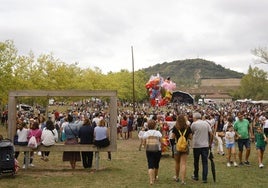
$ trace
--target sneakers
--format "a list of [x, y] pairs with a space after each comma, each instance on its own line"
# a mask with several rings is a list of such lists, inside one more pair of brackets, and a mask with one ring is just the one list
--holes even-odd
[[239, 166], [243, 166], [244, 164], [245, 163], [241, 162], [240, 161]]
[[182, 180], [181, 185], [186, 185], [186, 183], [187, 182], [183, 181]]
[[233, 162], [234, 167], [237, 167], [239, 165], [235, 162]]
[[198, 181], [198, 178], [193, 175], [191, 178], [192, 178], [192, 180]]
[[219, 155], [224, 156], [226, 154], [223, 152], [218, 152]]
[[177, 176], [173, 176], [174, 181], [179, 182], [179, 178]]
[[231, 167], [231, 165], [229, 161], [227, 164], [227, 167]]
[[[25, 164], [23, 164], [22, 169], [25, 169], [26, 168]], [[32, 164], [29, 164], [29, 166], [34, 167], [34, 164], [30, 163]]]
[[262, 164], [263, 163], [259, 164], [259, 168], [263, 168], [265, 166]]
[[245, 161], [244, 163], [245, 165], [250, 166], [250, 165], [249, 161]]

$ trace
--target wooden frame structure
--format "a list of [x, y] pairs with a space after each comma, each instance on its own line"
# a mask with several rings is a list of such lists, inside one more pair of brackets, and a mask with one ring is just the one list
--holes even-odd
[[[112, 151], [112, 152], [117, 150], [117, 142], [116, 144], [117, 136], [117, 130], [116, 126], [117, 122], [117, 91], [113, 90], [60, 90], [56, 91], [40, 90], [21, 90], [17, 91], [10, 91], [8, 101], [8, 136], [13, 142], [14, 136], [16, 133], [16, 117], [17, 111], [16, 107], [17, 103], [17, 97], [57, 97], [61, 96], [66, 97], [88, 97], [92, 96], [97, 97], [95, 96], [102, 97], [110, 97], [110, 106], [109, 104], [110, 109], [109, 113], [110, 117], [109, 121], [110, 129], [110, 145], [105, 148], [97, 148], [92, 145], [81, 145], [79, 144], [71, 146], [69, 145], [57, 144], [53, 146], [47, 147], [41, 146], [37, 149], [40, 151], [95, 151], [96, 169], [100, 168], [99, 167], [99, 152], [102, 151]], [[29, 157], [29, 152], [33, 150], [25, 146], [15, 146], [15, 151], [26, 151], [26, 158]], [[28, 160], [26, 160], [26, 169], [28, 166]]]

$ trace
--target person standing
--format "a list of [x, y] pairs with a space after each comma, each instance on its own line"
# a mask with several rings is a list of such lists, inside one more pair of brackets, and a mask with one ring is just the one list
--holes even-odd
[[[239, 119], [235, 121], [234, 125], [234, 129], [238, 137], [238, 140], [237, 140], [239, 152], [238, 154], [240, 163], [238, 164], [241, 165], [241, 166], [245, 164], [245, 165], [249, 166], [250, 164], [248, 160], [250, 155], [250, 138], [254, 138], [252, 130], [252, 128], [250, 125], [248, 120], [244, 118], [243, 114], [242, 112], [238, 112], [237, 116], [238, 118]], [[244, 145], [246, 149], [245, 161], [243, 164], [242, 159], [243, 149]]]
[[120, 124], [122, 128], [123, 139], [126, 140], [127, 139], [128, 127], [127, 128], [128, 123], [127, 119], [128, 119], [126, 115], [123, 115], [123, 119], [122, 117]]
[[[80, 144], [93, 144], [94, 136], [94, 128], [91, 124], [91, 123], [90, 119], [86, 117], [84, 120], [83, 126], [79, 129], [78, 136], [80, 139]], [[93, 153], [94, 152], [89, 151], [87, 152], [83, 151], [82, 153], [82, 157], [83, 167], [86, 168], [90, 168], [92, 167]]]
[[232, 124], [229, 124], [227, 128], [227, 131], [225, 133], [225, 137], [227, 153], [227, 167], [231, 167], [231, 156], [233, 156], [233, 164], [236, 168], [237, 167], [236, 158], [235, 142], [235, 138], [236, 134], [235, 132]]
[[215, 124], [215, 134], [214, 134], [217, 140], [217, 145], [218, 143], [217, 149], [217, 153], [223, 156], [224, 155], [225, 155], [223, 148], [223, 137], [225, 136], [224, 133], [223, 128], [225, 123], [223, 114], [220, 114], [218, 117], [218, 118]]
[[144, 136], [145, 131], [148, 131], [144, 129], [146, 128], [142, 127], [138, 134], [138, 137], [140, 141], [139, 150], [140, 152], [141, 150], [141, 148], [144, 147], [143, 134]]
[[192, 177], [193, 180], [198, 181], [199, 179], [198, 173], [199, 169], [199, 159], [201, 155], [202, 167], [203, 168], [202, 175], [202, 179], [203, 183], [207, 183], [208, 167], [208, 159], [209, 149], [211, 146], [213, 139], [213, 135], [212, 130], [209, 124], [201, 119], [201, 115], [199, 112], [195, 112], [194, 114], [193, 112], [193, 123], [191, 124], [191, 128], [193, 136], [192, 144], [194, 160], [194, 174]]
[[263, 127], [264, 133], [266, 136], [267, 138], [268, 136], [268, 113], [267, 113], [264, 119], [263, 123]]
[[150, 185], [154, 184], [155, 180], [158, 180], [158, 173], [160, 160], [162, 155], [161, 150], [162, 135], [160, 131], [156, 130], [156, 121], [152, 120], [149, 120], [148, 123], [148, 131], [145, 132], [143, 136], [145, 146], [149, 144], [149, 137], [154, 137], [157, 141], [156, 143], [157, 147], [155, 151], [150, 151], [146, 149], [146, 153], [148, 169], [148, 173], [150, 182]]
[[[175, 174], [176, 174], [174, 178], [175, 181], [179, 181], [179, 174], [181, 179], [181, 184], [187, 184], [185, 183], [186, 169], [186, 165], [189, 152], [189, 147], [186, 152], [180, 152], [176, 150], [176, 144], [174, 144], [174, 150], [175, 168]], [[188, 142], [192, 137], [192, 132], [189, 126], [187, 125], [186, 118], [185, 116], [181, 114], [177, 118], [176, 123], [172, 131], [171, 138], [171, 139], [175, 139], [176, 142], [178, 142], [178, 140], [181, 136], [181, 134], [183, 134]]]
[[137, 131], [139, 132], [143, 126], [144, 120], [143, 114], [139, 113], [137, 119]]
[[132, 138], [132, 134], [134, 122], [134, 118], [133, 114], [130, 114], [127, 121], [128, 121], [127, 128], [128, 133], [127, 134], [127, 138], [130, 139]]
[[264, 167], [263, 162], [263, 157], [264, 153], [267, 140], [267, 138], [265, 134], [263, 132], [261, 127], [257, 127], [257, 129], [255, 135], [256, 147], [258, 158], [259, 168], [263, 168]]

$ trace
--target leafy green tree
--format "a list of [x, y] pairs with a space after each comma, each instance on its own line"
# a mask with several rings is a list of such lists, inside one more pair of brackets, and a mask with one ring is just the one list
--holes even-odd
[[267, 74], [265, 71], [261, 70], [257, 67], [253, 68], [250, 66], [248, 70], [248, 73], [241, 79], [241, 83], [240, 94], [242, 98], [248, 98], [255, 100], [266, 99], [268, 98], [267, 91], [268, 82], [267, 81]]
[[8, 40], [4, 42], [0, 42], [0, 84], [1, 82], [0, 89], [0, 100], [1, 104], [6, 104], [7, 102], [7, 98], [9, 90], [12, 90], [14, 84], [13, 81], [13, 68], [17, 61], [17, 50], [15, 47], [13, 42], [9, 40]]

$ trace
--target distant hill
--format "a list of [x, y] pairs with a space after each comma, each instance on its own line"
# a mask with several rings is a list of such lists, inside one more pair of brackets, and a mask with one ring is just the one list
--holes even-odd
[[215, 79], [238, 78], [243, 78], [244, 74], [225, 68], [213, 62], [202, 59], [196, 58], [198, 59], [193, 59], [179, 60], [171, 62], [165, 62], [161, 64], [157, 64], [144, 69], [141, 69], [147, 74], [148, 78], [152, 75], [156, 75], [158, 73], [165, 78], [170, 76], [173, 81], [182, 87], [190, 87], [200, 83], [200, 79]]

